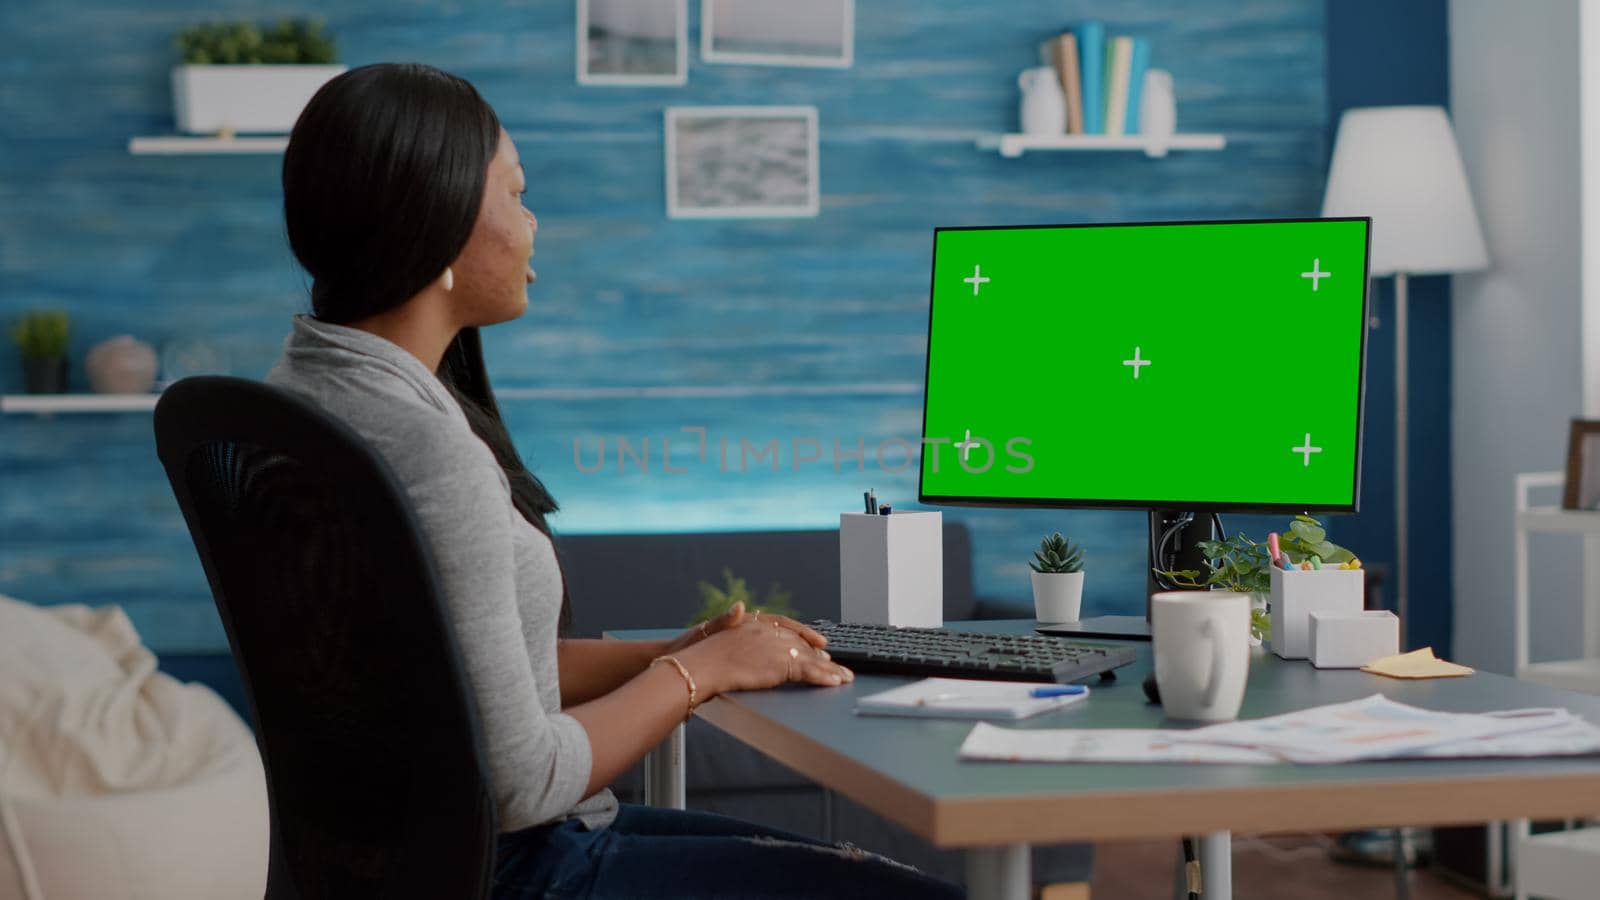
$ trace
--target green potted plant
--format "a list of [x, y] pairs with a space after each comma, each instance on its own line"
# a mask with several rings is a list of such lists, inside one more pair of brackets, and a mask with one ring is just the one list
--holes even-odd
[[[1198, 545], [1206, 560], [1208, 573], [1192, 570], [1157, 571], [1179, 588], [1214, 589], [1250, 594], [1252, 598], [1251, 630], [1253, 642], [1257, 644], [1271, 636], [1268, 603], [1271, 587], [1272, 558], [1268, 545], [1252, 540], [1242, 532], [1220, 541], [1201, 541]], [[1317, 520], [1308, 516], [1297, 516], [1291, 521], [1289, 530], [1280, 536], [1280, 550], [1296, 565], [1315, 557], [1322, 563], [1346, 563], [1356, 559], [1350, 551], [1326, 540], [1326, 531]]]
[[716, 618], [738, 602], [744, 602], [747, 614], [757, 612], [794, 617], [796, 613], [790, 604], [791, 593], [783, 589], [776, 583], [769, 585], [765, 599], [757, 603], [751, 595], [746, 579], [734, 575], [730, 569], [724, 568], [722, 572], [724, 584], [721, 588], [707, 581], [700, 581], [698, 586], [703, 602], [701, 608], [687, 624], [691, 626]]
[[286, 19], [264, 29], [248, 21], [205, 23], [181, 30], [174, 40], [184, 62], [171, 71], [177, 128], [184, 133], [230, 135], [236, 132], [288, 133], [311, 96], [323, 83], [347, 69], [336, 63], [336, 46], [319, 19]]
[[1042, 623], [1076, 622], [1080, 617], [1084, 574], [1083, 570], [1084, 550], [1057, 532], [1042, 539], [1040, 546], [1029, 563], [1037, 620]]
[[66, 389], [68, 369], [69, 316], [63, 311], [36, 310], [25, 313], [11, 325], [10, 334], [20, 352], [25, 389], [28, 393], [43, 394], [63, 393]]

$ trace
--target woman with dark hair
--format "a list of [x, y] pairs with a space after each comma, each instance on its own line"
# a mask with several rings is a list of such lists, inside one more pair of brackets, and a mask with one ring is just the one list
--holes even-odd
[[854, 675], [828, 658], [822, 637], [796, 621], [734, 609], [705, 626], [660, 643], [557, 639], [569, 598], [546, 518], [558, 506], [517, 455], [498, 413], [484, 367], [477, 328], [515, 319], [524, 311], [537, 221], [521, 202], [526, 180], [515, 149], [491, 108], [468, 82], [428, 66], [387, 64], [356, 68], [331, 80], [308, 102], [291, 135], [283, 163], [285, 220], [292, 250], [311, 277], [312, 315], [297, 317], [270, 382], [307, 396], [351, 425], [386, 459], [404, 485], [431, 549], [480, 716], [500, 826], [495, 878], [495, 897], [955, 897], [959, 889], [883, 858], [703, 813], [619, 805], [607, 787], [704, 701], [725, 691], [766, 688], [789, 682], [828, 686], [851, 681]]

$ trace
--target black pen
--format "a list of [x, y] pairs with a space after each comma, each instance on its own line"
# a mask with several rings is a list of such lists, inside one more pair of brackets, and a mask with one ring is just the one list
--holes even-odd
[[870, 494], [870, 491], [863, 491], [864, 508], [866, 513], [871, 515], [872, 511], [872, 506]]

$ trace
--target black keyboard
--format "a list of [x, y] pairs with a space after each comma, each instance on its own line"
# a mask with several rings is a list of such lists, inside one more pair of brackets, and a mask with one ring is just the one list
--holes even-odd
[[1132, 648], [1029, 634], [997, 634], [859, 624], [842, 624], [820, 619], [811, 626], [828, 638], [827, 651], [834, 660], [856, 671], [928, 676], [1065, 683], [1099, 674], [1104, 681], [1115, 677], [1113, 670], [1134, 661], [1136, 654]]

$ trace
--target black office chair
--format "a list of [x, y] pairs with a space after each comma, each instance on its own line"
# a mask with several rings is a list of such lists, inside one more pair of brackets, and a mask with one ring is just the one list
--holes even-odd
[[294, 395], [261, 383], [222, 376], [184, 379], [164, 391], [154, 415], [157, 448], [205, 570], [249, 699], [267, 775], [272, 834], [268, 898], [482, 898], [491, 886], [496, 819], [477, 715], [429, 554], [404, 492], [383, 460], [350, 428]]

